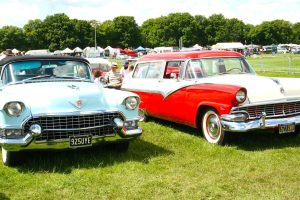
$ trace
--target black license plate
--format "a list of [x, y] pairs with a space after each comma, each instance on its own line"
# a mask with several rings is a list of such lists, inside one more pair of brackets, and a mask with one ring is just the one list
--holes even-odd
[[78, 136], [71, 136], [69, 137], [70, 147], [73, 148], [81, 147], [90, 146], [92, 145], [92, 136], [90, 135], [82, 135]]
[[295, 124], [293, 123], [289, 124], [279, 124], [279, 134], [290, 133], [295, 132]]

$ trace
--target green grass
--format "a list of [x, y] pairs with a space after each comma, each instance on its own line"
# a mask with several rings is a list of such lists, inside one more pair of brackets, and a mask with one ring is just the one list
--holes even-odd
[[145, 130], [143, 135], [132, 143], [127, 153], [119, 153], [110, 146], [100, 146], [88, 149], [53, 152], [28, 152], [24, 163], [18, 167], [10, 168], [0, 165], [0, 199], [146, 199], [294, 199], [300, 196], [300, 172], [299, 168], [300, 162], [300, 136], [290, 137], [267, 133], [230, 134], [229, 139], [225, 146], [216, 146], [209, 144], [202, 138], [197, 135], [197, 130], [192, 128], [164, 121], [153, 119], [146, 123], [140, 123]]
[[251, 64], [259, 75], [277, 77], [295, 77], [299, 78], [300, 76], [300, 55], [298, 54], [294, 54], [290, 53], [288, 54], [275, 54], [277, 55], [273, 56], [270, 54], [266, 54], [253, 57], [247, 57], [248, 62]]
[[236, 134], [230, 134], [227, 143], [223, 146], [217, 146], [209, 144], [201, 137], [197, 136], [198, 130], [169, 122], [151, 119], [148, 123], [140, 123], [145, 132], [140, 138], [132, 142], [128, 153], [117, 153], [112, 146], [104, 145], [87, 149], [49, 152], [24, 152], [25, 162], [16, 167], [7, 167], [0, 163], [0, 199], [41, 199], [45, 200], [58, 199], [204, 199], [300, 199], [300, 136], [287, 136], [270, 133], [256, 132]]

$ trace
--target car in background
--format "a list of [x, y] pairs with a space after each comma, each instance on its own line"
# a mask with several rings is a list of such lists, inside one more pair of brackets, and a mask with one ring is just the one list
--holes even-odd
[[291, 48], [291, 52], [295, 54], [300, 54], [300, 46], [298, 47], [293, 47]]
[[101, 75], [101, 77], [104, 77], [106, 73], [110, 71], [111, 69], [111, 62], [109, 60], [102, 58], [86, 58], [89, 62], [93, 73], [95, 71], [100, 71]]
[[119, 90], [107, 89], [94, 83], [91, 74], [91, 70], [88, 60], [79, 57], [59, 56], [22, 56], [20, 57], [7, 57], [0, 61], [1, 72], [0, 93], [0, 145], [2, 149], [2, 159], [4, 164], [9, 166], [18, 163], [21, 159], [19, 152], [28, 150], [77, 148], [93, 146], [100, 143], [107, 142], [115, 142], [120, 150], [125, 151], [129, 148], [129, 141], [141, 135], [142, 130], [138, 125], [139, 118], [138, 111], [139, 98], [136, 94]]
[[131, 77], [123, 80], [122, 90], [130, 91], [139, 95], [141, 99], [140, 108], [140, 115], [145, 117], [149, 116], [163, 119], [198, 128], [208, 142], [215, 144], [222, 144], [228, 132], [245, 132], [257, 130], [273, 130], [281, 134], [296, 134], [299, 132], [300, 118], [300, 78], [275, 78], [258, 76], [242, 54], [237, 52], [229, 51], [196, 51], [194, 52], [178, 52], [147, 55], [140, 58], [135, 65], [133, 73]]

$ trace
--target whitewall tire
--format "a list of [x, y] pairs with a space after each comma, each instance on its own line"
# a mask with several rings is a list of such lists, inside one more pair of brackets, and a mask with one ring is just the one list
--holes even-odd
[[214, 144], [222, 144], [222, 143], [224, 139], [224, 131], [222, 128], [220, 118], [217, 112], [213, 109], [207, 109], [202, 117], [201, 122], [201, 126], [203, 135], [208, 142]]

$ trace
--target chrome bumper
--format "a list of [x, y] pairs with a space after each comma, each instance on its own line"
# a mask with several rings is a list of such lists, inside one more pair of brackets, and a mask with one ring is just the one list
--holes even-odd
[[[69, 138], [57, 140], [45, 141], [35, 141], [35, 137], [30, 133], [29, 134], [28, 132], [24, 138], [16, 139], [10, 139], [0, 138], [0, 146], [9, 151], [33, 150], [36, 149], [65, 149], [70, 148], [70, 143]], [[137, 137], [142, 134], [142, 129], [138, 127], [138, 128], [132, 130], [120, 129], [116, 134], [112, 136], [99, 137], [93, 137], [92, 140], [92, 145], [95, 145], [99, 143], [108, 142], [117, 142], [123, 140], [131, 140]]]
[[294, 123], [295, 125], [299, 125], [300, 123], [300, 116], [294, 116], [282, 118], [278, 118], [266, 119], [266, 117], [263, 113], [260, 119], [245, 121], [246, 122], [231, 121], [227, 120], [235, 117], [234, 116], [229, 114], [230, 115], [222, 115], [221, 117], [221, 121], [222, 127], [225, 131], [234, 132], [244, 132], [256, 130], [260, 130], [276, 128], [279, 126], [277, 125], [289, 124]]

